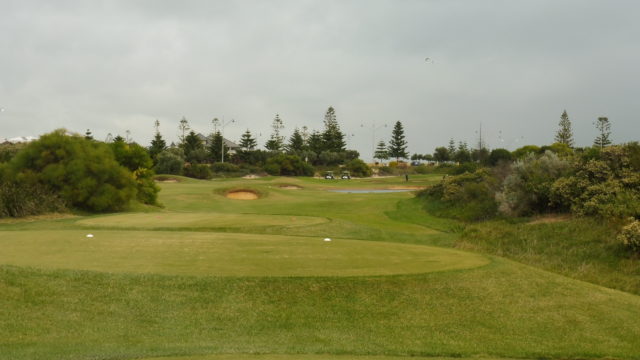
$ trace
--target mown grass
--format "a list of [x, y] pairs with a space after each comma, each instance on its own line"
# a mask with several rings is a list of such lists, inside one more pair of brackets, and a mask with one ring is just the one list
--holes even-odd
[[256, 234], [195, 232], [97, 231], [88, 239], [85, 231], [73, 230], [58, 231], [0, 232], [0, 264], [5, 264], [52, 269], [77, 269], [107, 272], [147, 273], [210, 276], [349, 276], [423, 273], [467, 268], [485, 265], [490, 261], [482, 256], [450, 249], [394, 243], [347, 240], [336, 238], [326, 242], [322, 238]]
[[[396, 275], [329, 276], [320, 256], [303, 276], [276, 276], [278, 256], [292, 249], [260, 254], [260, 239], [278, 239], [280, 248], [306, 240], [329, 237], [338, 239], [351, 247], [342, 249], [344, 272], [352, 270], [371, 251], [380, 259], [402, 247], [409, 258], [431, 248], [423, 245], [454, 246], [489, 252], [490, 246], [469, 239], [490, 229], [471, 230], [474, 226], [425, 215], [411, 193], [371, 194], [343, 194], [327, 192], [329, 188], [380, 188], [405, 185], [402, 177], [345, 181], [290, 178], [268, 178], [252, 180], [185, 181], [161, 184], [160, 200], [166, 207], [143, 214], [86, 216], [0, 224], [3, 241], [33, 242], [10, 257], [17, 263], [0, 265], [0, 359], [138, 359], [156, 357], [209, 359], [384, 359], [413, 356], [471, 358], [640, 358], [640, 297], [569, 278], [496, 257], [486, 266], [408, 275], [398, 274], [398, 265], [390, 266]], [[228, 269], [242, 264], [233, 258], [246, 252], [256, 255], [251, 264], [273, 257], [275, 265], [259, 267], [262, 276], [241, 267], [236, 274], [217, 273], [213, 268]], [[267, 195], [256, 201], [238, 201], [225, 198], [218, 189], [253, 187]], [[90, 233], [109, 234], [98, 250], [85, 238], [69, 240], [69, 235]], [[420, 186], [435, 182], [440, 176], [412, 176], [409, 185]], [[312, 222], [296, 227], [283, 219], [302, 216]], [[301, 186], [301, 190], [280, 189], [282, 183]], [[59, 264], [43, 270], [42, 266], [57, 257]], [[144, 274], [144, 258], [156, 266]], [[234, 238], [253, 241], [245, 249]], [[165, 245], [152, 244], [152, 239], [165, 237]], [[229, 246], [228, 257], [215, 251]], [[90, 268], [106, 261], [109, 268]], [[179, 273], [176, 268], [201, 271]]]
[[338, 278], [330, 277], [291, 278], [197, 277], [92, 273], [81, 271], [44, 271], [3, 266], [1, 270], [0, 326], [0, 354], [7, 359], [54, 359], [135, 358], [156, 356], [222, 353], [393, 355], [404, 356], [474, 356], [534, 358], [638, 357], [640, 297], [579, 282], [503, 260], [496, 260], [493, 265], [467, 270], [408, 276]]

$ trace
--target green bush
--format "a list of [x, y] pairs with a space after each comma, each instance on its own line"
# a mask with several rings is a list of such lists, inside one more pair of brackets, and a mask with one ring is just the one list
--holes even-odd
[[372, 172], [369, 166], [365, 162], [360, 159], [353, 159], [346, 164], [346, 169], [350, 172], [352, 176], [361, 177], [371, 177]]
[[24, 143], [19, 143], [15, 144], [9, 143], [3, 143], [5, 144], [0, 144], [0, 163], [8, 162], [9, 161], [21, 150], [28, 144]]
[[382, 166], [378, 168], [378, 175], [383, 176], [389, 175], [393, 175], [394, 173], [394, 169], [389, 166]]
[[212, 179], [212, 172], [210, 166], [206, 164], [191, 164], [185, 166], [183, 170], [185, 176], [194, 178], [199, 179]]
[[425, 207], [429, 212], [437, 216], [446, 217], [469, 221], [474, 221], [488, 219], [496, 215], [498, 206], [495, 200], [494, 191], [496, 184], [496, 179], [484, 169], [471, 173], [467, 173], [457, 176], [447, 176], [438, 184], [430, 187], [418, 193], [419, 198], [424, 199]]
[[494, 166], [495, 166], [502, 162], [503, 163], [507, 163], [512, 161], [512, 154], [508, 150], [500, 148], [497, 148], [492, 150], [489, 156], [489, 165]]
[[3, 176], [4, 180], [35, 187], [42, 187], [59, 197], [69, 206], [90, 211], [109, 211], [120, 210], [127, 206], [137, 193], [136, 186], [133, 175], [129, 170], [118, 164], [110, 147], [103, 143], [91, 141], [77, 135], [67, 135], [64, 130], [56, 130], [29, 144], [10, 161], [5, 168]]
[[472, 173], [476, 171], [480, 168], [480, 165], [474, 162], [464, 162], [466, 163], [461, 163], [460, 165], [450, 168], [449, 173], [452, 175], [458, 175], [466, 173]]
[[64, 201], [55, 194], [43, 187], [10, 182], [4, 182], [0, 184], [0, 217], [19, 217], [42, 214], [44, 213], [64, 211], [66, 208]]
[[214, 173], [229, 173], [240, 172], [240, 168], [236, 165], [231, 163], [225, 162], [226, 163], [219, 162], [215, 162], [211, 167]]
[[123, 141], [115, 141], [109, 145], [114, 153], [114, 155], [119, 164], [129, 169], [133, 174], [136, 181], [137, 193], [136, 197], [138, 201], [147, 204], [157, 204], [157, 193], [161, 190], [155, 183], [153, 178], [154, 173], [151, 169], [153, 162], [147, 150], [141, 146], [135, 143], [127, 143]]
[[569, 162], [560, 158], [548, 150], [543, 156], [537, 156], [531, 153], [513, 163], [510, 168], [511, 173], [504, 180], [501, 191], [496, 194], [500, 212], [512, 216], [529, 215], [535, 213], [545, 212], [551, 209], [552, 187], [555, 181], [567, 174], [570, 168]]
[[634, 166], [632, 161], [634, 152], [633, 147], [621, 146], [611, 146], [602, 150], [598, 155], [599, 159], [595, 159], [588, 157], [581, 157], [574, 165], [574, 171], [572, 175], [555, 181], [551, 189], [551, 202], [553, 206], [569, 209], [575, 214], [596, 216], [608, 218], [615, 218], [636, 217], [640, 216], [640, 174]]
[[630, 224], [626, 225], [618, 236], [618, 240], [624, 245], [633, 251], [640, 253], [640, 221], [634, 219]]
[[158, 154], [156, 166], [154, 168], [155, 172], [159, 174], [166, 174], [181, 175], [185, 162], [183, 157], [176, 153], [166, 150]]
[[269, 175], [300, 176], [313, 176], [314, 172], [314, 168], [310, 165], [301, 160], [298, 156], [294, 155], [279, 154], [267, 160], [264, 169]]

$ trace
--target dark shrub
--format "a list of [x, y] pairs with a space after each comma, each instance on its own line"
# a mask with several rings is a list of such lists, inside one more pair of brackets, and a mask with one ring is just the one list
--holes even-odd
[[301, 160], [298, 156], [281, 154], [268, 159], [264, 169], [268, 174], [273, 175], [296, 176], [313, 176], [314, 172], [314, 168], [310, 165]]
[[134, 177], [130, 171], [117, 162], [111, 149], [107, 144], [91, 141], [77, 135], [67, 135], [64, 130], [56, 130], [29, 144], [8, 163], [3, 174], [4, 180], [22, 184], [26, 186], [41, 187], [61, 198], [69, 206], [90, 211], [110, 211], [123, 209], [135, 196], [137, 192]]
[[486, 219], [496, 216], [498, 206], [495, 200], [495, 196], [496, 180], [485, 170], [481, 169], [473, 173], [467, 173], [457, 176], [447, 176], [438, 184], [430, 187], [420, 192], [418, 196], [425, 200], [425, 208], [434, 215], [453, 218], [470, 221]]
[[497, 149], [493, 149], [490, 154], [489, 157], [489, 165], [494, 166], [495, 166], [502, 162], [507, 163], [505, 162], [509, 162], [512, 160], [512, 156], [511, 152], [505, 149], [499, 148]]
[[4, 182], [0, 184], [0, 217], [19, 217], [42, 214], [44, 213], [64, 211], [66, 208], [63, 200], [50, 191], [42, 187], [11, 182]]
[[155, 172], [159, 174], [169, 174], [178, 175], [182, 174], [182, 170], [185, 164], [184, 159], [180, 155], [170, 151], [166, 150], [158, 154], [156, 166], [154, 168]]
[[211, 167], [214, 173], [229, 173], [238, 172], [241, 170], [238, 166], [231, 163], [225, 162], [226, 163], [219, 162], [215, 162]]
[[346, 169], [350, 172], [352, 176], [361, 177], [367, 177], [371, 176], [372, 172], [368, 165], [360, 159], [353, 159], [346, 164]]
[[206, 164], [189, 164], [184, 167], [183, 171], [185, 176], [194, 178], [199, 179], [211, 179], [212, 173], [210, 166]]

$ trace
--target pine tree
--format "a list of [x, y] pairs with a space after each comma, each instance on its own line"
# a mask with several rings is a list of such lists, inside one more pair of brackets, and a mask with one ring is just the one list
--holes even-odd
[[322, 135], [319, 131], [315, 130], [314, 130], [309, 137], [307, 144], [308, 149], [316, 154], [320, 154], [323, 150], [323, 145], [324, 147]]
[[188, 123], [188, 121], [183, 115], [183, 117], [180, 121], [178, 128], [180, 131], [181, 132], [180, 139], [181, 144], [184, 144], [187, 132], [190, 130], [190, 127]]
[[449, 144], [447, 148], [449, 156], [454, 156], [455, 152], [456, 154], [456, 149], [455, 142], [453, 138], [452, 137], [449, 141]]
[[162, 137], [159, 131], [159, 126], [160, 124], [158, 120], [156, 120], [154, 126], [156, 130], [154, 138], [151, 142], [151, 146], [149, 148], [149, 152], [152, 159], [155, 162], [158, 154], [165, 150], [167, 148], [165, 140]]
[[288, 152], [293, 153], [297, 153], [302, 151], [305, 150], [305, 142], [303, 137], [299, 129], [295, 128], [293, 133], [289, 139], [289, 142], [286, 147]]
[[565, 144], [569, 146], [569, 147], [573, 147], [574, 143], [572, 131], [571, 126], [571, 122], [565, 109], [561, 116], [559, 124], [559, 128], [556, 134], [555, 138], [555, 142]]
[[611, 144], [610, 135], [611, 134], [610, 127], [610, 123], [607, 117], [599, 117], [595, 124], [595, 125], [598, 130], [600, 134], [594, 141], [594, 146], [598, 146], [602, 149], [606, 146]]
[[337, 120], [334, 108], [330, 106], [325, 114], [324, 121], [324, 126], [325, 128], [322, 134], [322, 137], [324, 145], [324, 150], [335, 152], [341, 152], [345, 151], [346, 143], [344, 139], [345, 135], [340, 130]]
[[374, 158], [379, 159], [380, 161], [389, 159], [389, 154], [385, 142], [381, 140], [377, 145], [376, 152], [375, 150]]
[[283, 147], [284, 143], [284, 137], [280, 135], [280, 130], [284, 129], [284, 124], [277, 113], [273, 121], [272, 126], [273, 131], [271, 135], [269, 140], [266, 142], [265, 146], [268, 150], [273, 151], [281, 151]]
[[254, 150], [257, 145], [257, 141], [256, 140], [252, 135], [248, 128], [242, 136], [239, 144], [243, 149], [244, 150]]
[[204, 147], [200, 139], [194, 131], [190, 131], [188, 135], [185, 136], [183, 146], [183, 150], [186, 158], [189, 159], [193, 152], [204, 149]]
[[389, 143], [388, 152], [390, 157], [395, 157], [397, 162], [401, 158], [407, 158], [408, 154], [406, 150], [407, 148], [407, 142], [405, 139], [404, 130], [401, 122], [397, 121], [394, 126], [392, 133], [392, 137]]
[[[225, 145], [223, 148], [223, 143], [224, 139], [220, 131], [218, 130], [214, 133], [209, 136], [211, 140], [209, 146], [208, 151], [210, 159], [214, 162], [222, 161], [222, 159], [228, 157], [228, 149]], [[224, 151], [224, 157], [222, 156]]]

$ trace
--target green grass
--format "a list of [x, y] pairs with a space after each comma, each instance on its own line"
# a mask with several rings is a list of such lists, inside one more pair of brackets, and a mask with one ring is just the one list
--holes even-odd
[[[469, 241], [470, 226], [424, 215], [410, 193], [368, 194], [344, 194], [327, 192], [329, 188], [381, 188], [406, 185], [400, 177], [345, 181], [295, 178], [231, 179], [160, 184], [163, 209], [145, 209], [145, 213], [116, 214], [42, 219], [0, 223], [0, 359], [141, 359], [158, 358], [200, 360], [375, 359], [388, 360], [406, 357], [498, 359], [515, 358], [640, 358], [640, 297], [498, 258], [445, 249]], [[264, 195], [259, 200], [241, 201], [224, 198], [221, 189], [252, 188]], [[412, 176], [410, 186], [423, 186], [439, 179], [438, 175]], [[285, 183], [301, 186], [302, 190], [286, 190], [278, 186]], [[335, 239], [329, 243], [321, 241], [325, 236]]]
[[617, 239], [617, 226], [596, 219], [584, 218], [575, 218], [557, 222], [544, 223], [511, 223], [504, 221], [493, 221], [469, 225], [454, 246], [458, 248], [503, 256], [517, 261], [578, 279], [640, 295], [640, 259], [625, 249]]
[[200, 232], [196, 233], [155, 231], [151, 233], [144, 231], [93, 231], [94, 238], [86, 238], [86, 231], [72, 230], [56, 231], [0, 232], [0, 263], [4, 264], [51, 269], [72, 269], [108, 272], [149, 273], [206, 276], [350, 276], [407, 274], [470, 268], [488, 264], [489, 260], [483, 256], [449, 249], [414, 245], [335, 239], [329, 242], [317, 237], [299, 237], [275, 235]]

